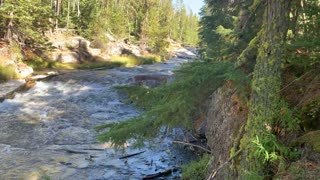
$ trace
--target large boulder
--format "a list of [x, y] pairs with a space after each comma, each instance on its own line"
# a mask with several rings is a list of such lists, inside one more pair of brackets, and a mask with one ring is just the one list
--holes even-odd
[[169, 81], [170, 76], [169, 75], [159, 74], [139, 74], [141, 75], [137, 75], [132, 78], [132, 84], [135, 85], [140, 86], [155, 87], [160, 85], [165, 84]]
[[16, 66], [16, 73], [20, 75], [19, 76], [22, 78], [25, 78], [29, 76], [33, 73], [33, 69], [25, 64], [23, 63], [17, 63]]
[[195, 50], [192, 48], [181, 48], [183, 49], [178, 49], [174, 51], [174, 52], [178, 58], [187, 59], [193, 59], [197, 57], [196, 50]]
[[108, 44], [107, 42], [105, 53], [109, 55], [110, 56], [118, 56], [122, 54], [124, 43], [109, 42]]
[[101, 49], [93, 48], [89, 48], [88, 51], [92, 56], [97, 56], [101, 54], [102, 52], [102, 50]]
[[[230, 156], [230, 152], [233, 147], [237, 148], [237, 144], [239, 144], [238, 139], [241, 135], [241, 127], [246, 123], [247, 115], [247, 109], [245, 105], [240, 101], [239, 97], [235, 94], [231, 85], [226, 84], [222, 87], [216, 90], [212, 95], [211, 103], [209, 107], [207, 116], [206, 121], [207, 125], [206, 132], [207, 143], [210, 148], [212, 152], [212, 158], [210, 170], [211, 171], [218, 168], [223, 164], [228, 161]], [[238, 179], [237, 175], [229, 168], [231, 166], [225, 166], [219, 170], [213, 179]]]
[[79, 62], [79, 58], [80, 58], [78, 53], [74, 52], [61, 52], [57, 51], [52, 53], [52, 59], [53, 61], [57, 61], [63, 63], [77, 63]]
[[62, 50], [66, 50], [72, 48], [83, 48], [87, 49], [89, 48], [91, 43], [89, 43], [91, 42], [80, 36], [76, 36], [74, 37], [67, 38], [61, 39], [52, 39], [51, 37], [50, 41], [55, 48]]

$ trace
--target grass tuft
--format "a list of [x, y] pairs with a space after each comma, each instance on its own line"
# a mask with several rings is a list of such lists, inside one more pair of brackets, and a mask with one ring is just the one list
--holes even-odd
[[18, 74], [16, 73], [15, 68], [11, 66], [7, 66], [0, 64], [0, 82], [2, 81], [6, 81], [10, 79], [14, 79], [18, 78]]
[[100, 61], [94, 62], [85, 62], [80, 64], [68, 63], [63, 63], [52, 61], [46, 60], [37, 56], [34, 56], [24, 61], [27, 64], [35, 70], [39, 70], [56, 69], [64, 69], [68, 70], [83, 69], [88, 69], [107, 68], [111, 68], [123, 66], [123, 63], [119, 62]]
[[193, 161], [187, 164], [182, 166], [182, 179], [185, 180], [201, 180], [205, 179], [208, 169], [208, 164], [210, 160], [210, 155], [206, 154], [202, 156], [200, 160], [196, 161]]
[[140, 57], [132, 55], [127, 55], [129, 56], [115, 56], [111, 58], [112, 63], [113, 62], [117, 62], [122, 63], [127, 67], [133, 67], [137, 65], [150, 64], [152, 64], [158, 62], [162, 62], [161, 56], [151, 55], [144, 57]]

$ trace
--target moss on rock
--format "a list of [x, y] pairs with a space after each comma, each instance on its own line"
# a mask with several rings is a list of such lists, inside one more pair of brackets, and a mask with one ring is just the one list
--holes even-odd
[[316, 130], [318, 131], [312, 131], [300, 137], [297, 142], [299, 144], [306, 144], [312, 147], [316, 152], [320, 153], [320, 130]]

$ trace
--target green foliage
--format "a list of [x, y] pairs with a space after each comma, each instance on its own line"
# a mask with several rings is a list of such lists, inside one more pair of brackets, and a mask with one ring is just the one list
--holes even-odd
[[50, 28], [50, 24], [48, 20], [52, 16], [52, 12], [50, 9], [50, 7], [39, 0], [12, 0], [10, 1], [5, 1], [3, 5], [0, 8], [0, 27], [5, 31], [1, 32], [7, 39], [22, 43], [35, 44], [43, 44], [45, 40], [42, 33]]
[[162, 60], [159, 56], [153, 55], [142, 57], [133, 55], [129, 55], [127, 56], [115, 56], [111, 58], [111, 61], [114, 62], [121, 63], [125, 66], [128, 67], [132, 67], [138, 65], [148, 64], [152, 64], [156, 62], [161, 62]]
[[218, 27], [222, 27], [226, 29], [233, 29], [233, 20], [232, 16], [227, 9], [223, 3], [212, 1], [208, 1], [203, 8], [201, 12], [202, 17], [200, 21], [200, 27], [199, 37], [201, 40], [200, 45], [202, 49], [202, 55], [204, 58], [208, 58], [216, 60], [223, 60], [225, 55], [230, 54], [230, 53], [225, 51], [232, 45], [227, 41], [229, 40], [224, 38], [217, 32]]
[[320, 116], [320, 97], [319, 97], [315, 99], [307, 105], [302, 108], [300, 112], [302, 119], [302, 123], [304, 130], [320, 129], [320, 121], [319, 123]]
[[264, 140], [264, 142], [261, 142], [258, 136], [255, 137], [257, 138], [252, 141], [253, 145], [254, 144], [256, 151], [254, 152], [254, 156], [259, 157], [263, 157], [260, 159], [263, 159], [263, 163], [270, 162], [277, 160], [279, 158], [275, 151], [270, 151], [270, 149], [278, 149], [279, 145], [276, 142], [274, 138], [270, 133], [268, 137], [267, 135]]
[[[81, 64], [70, 64], [73, 69], [84, 69], [82, 70], [89, 69], [106, 68], [106, 69], [118, 67], [123, 66], [123, 63], [117, 62], [109, 62], [105, 61], [107, 62], [101, 61], [103, 62], [85, 62]], [[60, 67], [56, 64], [57, 65], [53, 66], [54, 68], [56, 66], [57, 68]], [[63, 65], [59, 65], [62, 67], [63, 69]]]
[[[245, 149], [249, 152], [246, 156], [246, 160], [249, 164], [248, 165], [250, 168], [250, 173], [255, 172], [259, 174], [259, 176], [269, 176], [271, 172], [270, 167], [275, 167], [282, 168], [284, 159], [289, 159], [293, 160], [298, 158], [300, 154], [298, 152], [294, 151], [290, 148], [280, 143], [276, 136], [270, 131], [261, 131], [253, 138], [246, 137], [241, 140], [241, 149]], [[248, 170], [244, 170], [245, 173]]]
[[301, 121], [296, 112], [290, 108], [287, 102], [283, 99], [281, 99], [278, 105], [277, 110], [274, 121], [272, 122], [274, 123], [272, 126], [285, 129], [285, 130], [293, 132], [298, 130], [299, 129], [299, 125], [301, 122]]
[[265, 178], [261, 176], [262, 175], [257, 172], [253, 171], [245, 171], [245, 173], [244, 171], [242, 175], [241, 173], [241, 180], [262, 180]]
[[306, 107], [305, 108], [306, 116], [307, 114], [310, 118], [315, 119], [320, 117], [320, 98], [316, 99], [318, 100], [315, 100]]
[[50, 176], [45, 174], [46, 175], [42, 175], [40, 178], [40, 180], [51, 180]]
[[34, 56], [30, 57], [24, 61], [27, 65], [31, 67], [35, 70], [40, 70], [52, 68], [54, 66], [55, 62], [51, 61], [47, 61], [42, 58], [38, 56]]
[[76, 69], [87, 69], [106, 68], [110, 68], [119, 67], [124, 65], [124, 63], [120, 62], [110, 62], [106, 61], [90, 62], [85, 62], [81, 64], [77, 64], [71, 63], [73, 64], [68, 63], [66, 64], [54, 61], [46, 60], [38, 56], [33, 56], [31, 57], [30, 57], [24, 61], [27, 65], [31, 67], [35, 70], [39, 70], [56, 69], [67, 69], [71, 70]]
[[118, 87], [119, 89], [128, 94], [129, 99], [134, 102], [145, 111], [142, 115], [129, 121], [108, 125], [110, 129], [99, 136], [99, 139], [103, 141], [110, 141], [114, 144], [120, 145], [127, 140], [131, 138], [139, 139], [150, 138], [159, 133], [162, 127], [169, 127], [169, 129], [176, 127], [185, 127], [191, 129], [191, 117], [198, 117], [201, 113], [201, 106], [207, 99], [213, 91], [226, 81], [235, 81], [235, 84], [244, 85], [247, 81], [245, 76], [235, 68], [233, 64], [229, 62], [194, 62], [183, 65], [181, 69], [176, 72], [177, 81], [167, 85], [151, 89], [140, 87]]
[[197, 161], [193, 161], [187, 164], [182, 166], [182, 179], [185, 180], [202, 180], [206, 177], [209, 165], [210, 159], [210, 155], [206, 154], [205, 154]]
[[189, 44], [196, 45], [197, 41], [198, 17], [191, 13], [189, 15], [184, 6], [174, 9], [172, 0], [153, 0], [147, 1], [133, 0], [129, 1], [121, 0], [119, 1], [113, 0], [102, 2], [97, 0], [93, 1], [86, 0], [81, 2], [82, 15], [80, 19], [75, 17], [73, 19], [81, 34], [96, 41], [100, 46], [103, 44], [98, 42], [105, 39], [105, 34], [107, 33], [119, 38], [127, 38], [132, 42], [139, 40], [136, 42], [143, 46], [148, 46], [154, 53], [165, 54], [169, 44], [167, 40], [169, 38], [174, 39]]
[[318, 178], [320, 174], [320, 169], [319, 165], [310, 161], [303, 159], [300, 160], [292, 163], [286, 171], [282, 173], [277, 175], [274, 179], [277, 180], [288, 179], [297, 180], [314, 179], [318, 179]]
[[6, 81], [10, 79], [14, 79], [19, 77], [18, 76], [16, 72], [15, 73], [15, 68], [11, 66], [5, 66], [0, 64], [0, 82], [2, 81]]
[[[319, 12], [320, 6], [319, 1], [315, 0], [305, 1], [293, 1], [290, 7], [287, 1], [268, 1], [268, 2], [256, 0], [240, 1], [233, 3], [233, 1], [224, 1], [206, 0], [202, 13], [200, 35], [202, 52], [202, 56], [210, 59], [228, 61], [234, 61], [238, 60], [239, 67], [247, 73], [253, 75], [251, 90], [251, 100], [249, 105], [250, 109], [244, 137], [241, 141], [240, 149], [245, 152], [246, 159], [241, 159], [243, 171], [244, 179], [254, 179], [271, 178], [273, 177], [262, 177], [268, 175], [272, 175], [275, 166], [283, 166], [283, 159], [295, 159], [298, 155], [290, 149], [291, 148], [278, 139], [277, 135], [282, 134], [281, 141], [284, 138], [282, 132], [290, 132], [290, 134], [296, 132], [301, 122], [299, 115], [296, 109], [290, 109], [294, 105], [286, 103], [280, 95], [281, 60], [286, 63], [285, 67], [293, 71], [298, 77], [307, 72], [319, 70], [319, 40], [320, 36], [319, 25], [320, 20]], [[315, 122], [319, 119], [318, 110], [319, 104], [315, 101], [305, 108], [301, 115], [302, 119], [306, 118]], [[287, 31], [285, 25], [290, 20], [290, 30], [287, 36], [285, 34]], [[279, 8], [279, 12], [275, 14], [268, 14], [273, 8]], [[287, 37], [287, 47], [284, 41]], [[313, 124], [314, 128], [319, 126]], [[275, 5], [272, 3], [280, 3]], [[290, 18], [288, 15], [290, 10]]]
[[301, 5], [298, 1], [292, 4], [292, 9], [296, 9], [303, 12], [303, 14], [300, 13], [296, 14], [291, 13], [290, 30], [291, 34], [288, 38], [288, 42], [287, 46], [288, 50], [287, 55], [285, 61], [286, 65], [288, 66], [298, 73], [302, 73], [309, 70], [314, 69], [319, 69], [318, 67], [320, 63], [320, 55], [319, 51], [320, 43], [319, 39], [320, 39], [319, 27], [320, 23], [320, 17], [318, 12], [320, 11], [320, 3], [316, 0], [305, 1], [302, 8]]
[[[151, 48], [153, 52], [163, 55], [167, 53], [166, 50], [169, 44], [168, 39], [175, 39], [188, 44], [197, 45], [198, 17], [191, 12], [189, 13], [184, 6], [175, 9], [171, 0], [151, 0], [147, 1], [135, 0], [125, 1], [127, 0], [110, 0], [106, 1], [96, 0], [90, 0], [72, 1], [74, 0], [52, 2], [47, 0], [9, 0], [2, 3], [0, 9], [0, 35], [10, 40], [12, 39], [24, 45], [46, 47], [46, 41], [44, 33], [55, 28], [75, 28], [79, 34], [89, 39], [93, 40], [95, 46], [103, 49], [109, 40], [106, 35], [109, 34], [118, 39], [128, 38], [132, 42], [136, 42], [145, 47]], [[180, 39], [176, 38], [178, 34]]]
[[312, 147], [316, 152], [320, 153], [320, 130], [315, 130], [317, 131], [313, 131], [309, 132], [301, 137], [299, 137], [296, 143], [297, 144], [301, 145], [302, 144], [306, 144]]

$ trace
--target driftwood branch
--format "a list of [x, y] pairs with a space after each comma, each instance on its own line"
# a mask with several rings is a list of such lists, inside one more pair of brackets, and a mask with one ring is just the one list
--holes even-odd
[[99, 148], [85, 148], [81, 150], [92, 151], [105, 151], [105, 149]]
[[66, 152], [74, 154], [88, 154], [88, 152], [80, 151], [75, 150], [65, 149]]
[[210, 153], [212, 152], [208, 149], [201, 146], [189, 143], [180, 141], [172, 141], [172, 143], [182, 144], [194, 147], [196, 147], [205, 151], [209, 153]]
[[131, 157], [142, 154], [143, 153], [147, 151], [144, 151], [136, 153], [123, 156], [118, 159], [123, 159]]

